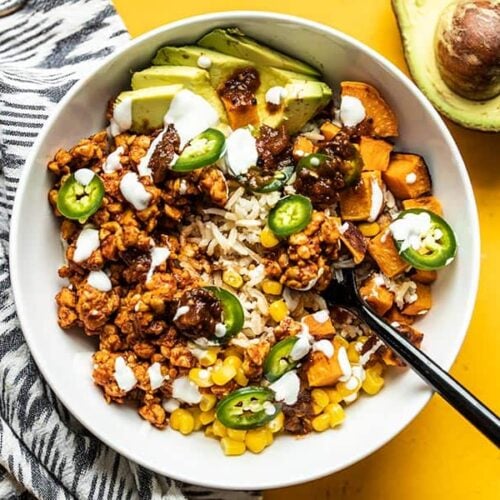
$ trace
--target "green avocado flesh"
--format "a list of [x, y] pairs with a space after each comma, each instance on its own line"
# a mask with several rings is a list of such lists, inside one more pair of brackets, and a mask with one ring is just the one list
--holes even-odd
[[[179, 87], [188, 89], [204, 97], [219, 113], [222, 123], [227, 123], [226, 112], [217, 92], [234, 73], [245, 68], [255, 68], [259, 74], [260, 84], [255, 94], [260, 123], [275, 127], [284, 124], [290, 134], [297, 132], [319, 111], [331, 101], [332, 91], [327, 84], [319, 80], [320, 73], [308, 65], [260, 44], [244, 35], [237, 29], [216, 29], [203, 37], [199, 43], [210, 47], [191, 45], [177, 47], [171, 46], [162, 47], [157, 52], [152, 62], [154, 66], [132, 74], [132, 91], [123, 93], [117, 98], [132, 97], [132, 111], [133, 131], [142, 132], [162, 126], [162, 119], [172, 99], [171, 87]], [[270, 107], [266, 101], [266, 92], [273, 87], [282, 87], [286, 90], [279, 107]], [[200, 59], [203, 55], [211, 61], [207, 68], [200, 67]]]
[[435, 31], [441, 14], [446, 7], [450, 4], [450, 0], [392, 0], [392, 4], [398, 23], [403, 43], [405, 57], [413, 78], [419, 87], [438, 110], [454, 122], [468, 128], [486, 131], [500, 131], [500, 96], [481, 101], [474, 101], [460, 96], [451, 90], [441, 78], [434, 54]]

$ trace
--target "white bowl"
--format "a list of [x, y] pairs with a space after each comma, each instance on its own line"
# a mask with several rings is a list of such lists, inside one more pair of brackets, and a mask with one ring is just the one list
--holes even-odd
[[304, 482], [332, 473], [352, 464], [378, 449], [401, 431], [420, 412], [431, 397], [431, 391], [408, 370], [392, 376], [381, 393], [373, 398], [365, 397], [348, 408], [346, 421], [339, 429], [302, 438], [281, 437], [261, 455], [246, 454], [239, 457], [225, 457], [215, 440], [205, 438], [201, 433], [185, 437], [171, 430], [158, 431], [142, 420], [132, 408], [106, 404], [99, 389], [92, 384], [90, 356], [94, 342], [83, 335], [64, 332], [57, 326], [54, 296], [61, 284], [56, 271], [63, 261], [57, 222], [49, 207], [46, 196], [52, 180], [45, 166], [58, 148], [68, 146], [104, 127], [104, 112], [108, 99], [129, 85], [131, 69], [145, 68], [159, 47], [168, 44], [192, 43], [207, 31], [220, 26], [237, 26], [251, 36], [320, 67], [331, 84], [347, 79], [371, 82], [390, 103], [400, 121], [401, 136], [396, 149], [422, 154], [430, 166], [436, 194], [442, 202], [448, 219], [456, 231], [460, 247], [457, 261], [442, 273], [433, 289], [434, 308], [418, 325], [425, 333], [424, 349], [445, 368], [450, 368], [464, 339], [475, 301], [479, 267], [479, 236], [476, 206], [467, 172], [456, 146], [442, 120], [419, 90], [395, 67], [375, 52], [353, 39], [324, 25], [285, 15], [255, 12], [230, 12], [193, 17], [167, 25], [138, 38], [106, 60], [67, 94], [41, 133], [24, 170], [17, 194], [12, 221], [10, 251], [11, 273], [18, 313], [26, 339], [39, 368], [61, 401], [89, 430], [118, 452], [152, 470], [190, 483], [223, 488], [274, 488]]

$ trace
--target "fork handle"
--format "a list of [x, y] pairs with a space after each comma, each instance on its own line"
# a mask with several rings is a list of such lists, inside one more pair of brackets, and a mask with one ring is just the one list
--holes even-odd
[[359, 304], [358, 310], [362, 318], [384, 343], [388, 346], [400, 357], [428, 384], [464, 417], [494, 443], [498, 448], [500, 445], [500, 420], [496, 414], [488, 408], [451, 376], [424, 353], [405, 338], [394, 328], [379, 317], [364, 304]]

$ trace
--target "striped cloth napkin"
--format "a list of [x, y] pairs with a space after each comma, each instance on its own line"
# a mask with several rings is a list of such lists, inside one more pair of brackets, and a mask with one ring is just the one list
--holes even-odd
[[16, 315], [8, 272], [8, 250], [9, 224], [17, 183], [27, 155], [39, 131], [54, 107], [75, 82], [95, 67], [99, 60], [129, 40], [129, 36], [108, 0], [29, 0], [21, 10], [0, 20], [0, 499], [28, 498], [55, 499], [176, 499], [193, 498], [244, 500], [261, 497], [257, 493], [216, 491], [180, 483], [153, 473], [126, 459], [104, 445], [79, 424], [57, 399], [37, 370], [23, 337]]

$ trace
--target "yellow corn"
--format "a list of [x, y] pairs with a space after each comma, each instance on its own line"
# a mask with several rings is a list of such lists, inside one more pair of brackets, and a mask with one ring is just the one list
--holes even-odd
[[356, 363], [359, 361], [360, 355], [356, 348], [356, 343], [358, 342], [351, 342], [346, 350], [348, 358], [351, 363]]
[[233, 440], [227, 437], [223, 437], [220, 442], [223, 451], [225, 455], [230, 456], [235, 456], [243, 454], [246, 450], [246, 446], [244, 442], [238, 441]]
[[238, 441], [244, 442], [245, 441], [246, 431], [244, 430], [240, 430], [227, 428], [227, 437], [233, 440]]
[[223, 365], [231, 366], [236, 370], [237, 370], [241, 367], [242, 363], [242, 361], [240, 357], [233, 355], [229, 355], [231, 356], [226, 356], [223, 362]]
[[[355, 377], [350, 377], [352, 378], [347, 382], [338, 382], [336, 386], [336, 388], [339, 393], [342, 397], [343, 398], [345, 398], [351, 395], [359, 390], [361, 385], [360, 380]], [[356, 379], [357, 383], [356, 387], [350, 388], [347, 386], [351, 384], [352, 379]]]
[[212, 366], [216, 361], [219, 348], [210, 348], [205, 351], [204, 355], [200, 358], [200, 364], [204, 367]]
[[209, 371], [205, 369], [196, 368], [192, 368], [189, 372], [189, 379], [195, 383], [199, 387], [207, 388], [213, 385]]
[[222, 277], [222, 281], [226, 284], [232, 287], [237, 289], [241, 287], [243, 284], [243, 279], [241, 275], [239, 273], [232, 269], [228, 269], [223, 272]]
[[239, 385], [243, 387], [247, 385], [248, 385], [249, 381], [244, 372], [242, 368], [239, 368], [234, 378], [234, 379], [237, 383]]
[[215, 420], [215, 411], [216, 410], [212, 409], [211, 410], [203, 412], [202, 410], [199, 415], [199, 419], [202, 425], [205, 426], [211, 423]]
[[241, 359], [243, 358], [243, 354], [241, 353], [240, 349], [234, 346], [231, 346], [224, 349], [224, 357], [226, 358], [230, 356], [235, 356]]
[[264, 450], [267, 445], [268, 447], [269, 438], [268, 434], [268, 430], [264, 428], [249, 430], [246, 435], [245, 442], [246, 446], [251, 452], [255, 453], [259, 453]]
[[380, 227], [378, 223], [374, 222], [372, 223], [362, 223], [358, 225], [358, 228], [363, 235], [367, 237], [372, 237], [377, 235], [380, 231]]
[[211, 394], [202, 394], [200, 403], [199, 404], [200, 409], [202, 412], [206, 412], [212, 409], [215, 405], [217, 401], [217, 399], [215, 395]]
[[275, 433], [279, 432], [283, 429], [284, 425], [284, 414], [280, 411], [267, 425], [268, 429], [273, 433]]
[[339, 347], [343, 347], [347, 350], [348, 346], [349, 348], [349, 343], [346, 339], [339, 335], [336, 335], [335, 338], [336, 343], [338, 343]]
[[314, 415], [318, 415], [322, 413], [323, 409], [321, 406], [315, 403], [313, 403], [312, 406], [312, 410]]
[[195, 424], [193, 415], [187, 410], [179, 408], [179, 409], [173, 411], [170, 417], [170, 424], [173, 429], [178, 431], [185, 435], [190, 434], [194, 429]]
[[379, 375], [382, 376], [384, 371], [384, 365], [381, 363], [376, 363], [369, 368]]
[[214, 435], [219, 437], [223, 437], [227, 436], [227, 428], [219, 421], [218, 420], [214, 420], [212, 427]]
[[266, 226], [261, 232], [260, 236], [260, 240], [263, 247], [267, 248], [271, 248], [279, 244], [279, 240], [275, 235], [270, 229], [270, 228]]
[[343, 408], [340, 404], [336, 403], [330, 403], [325, 409], [324, 414], [328, 415], [329, 419], [329, 424], [331, 428], [341, 424], [345, 418], [345, 413]]
[[193, 417], [194, 423], [193, 431], [197, 431], [199, 430], [203, 427], [203, 423], [202, 423], [200, 418], [201, 414], [201, 410], [198, 408], [192, 408], [189, 410]]
[[274, 437], [272, 431], [268, 429], [266, 429], [267, 442], [268, 446], [271, 445], [274, 439]]
[[313, 389], [311, 393], [313, 403], [317, 404], [321, 409], [325, 408], [328, 405], [329, 401], [329, 397], [326, 391], [321, 389]]
[[311, 423], [314, 430], [318, 432], [322, 432], [326, 430], [330, 427], [330, 418], [328, 414], [324, 413], [323, 413], [313, 418]]
[[234, 367], [226, 365], [222, 365], [220, 366], [216, 366], [213, 370], [211, 375], [212, 377], [212, 381], [217, 385], [222, 386], [228, 383], [236, 374], [236, 370]]
[[211, 425], [209, 425], [205, 427], [204, 433], [206, 437], [214, 438], [216, 437], [213, 430], [213, 426]]
[[264, 279], [261, 286], [263, 292], [270, 295], [281, 295], [283, 287], [281, 283], [278, 281], [266, 279]]
[[382, 388], [384, 384], [384, 379], [372, 368], [367, 368], [365, 372], [366, 377], [363, 383], [362, 387], [365, 392], [370, 395], [374, 395], [378, 393]]
[[329, 398], [329, 402], [332, 403], [339, 403], [343, 398], [340, 394], [336, 389], [324, 389], [327, 394]]
[[269, 307], [269, 313], [271, 317], [274, 321], [279, 322], [283, 320], [288, 314], [288, 308], [284, 300], [280, 299], [281, 300], [274, 301]]

